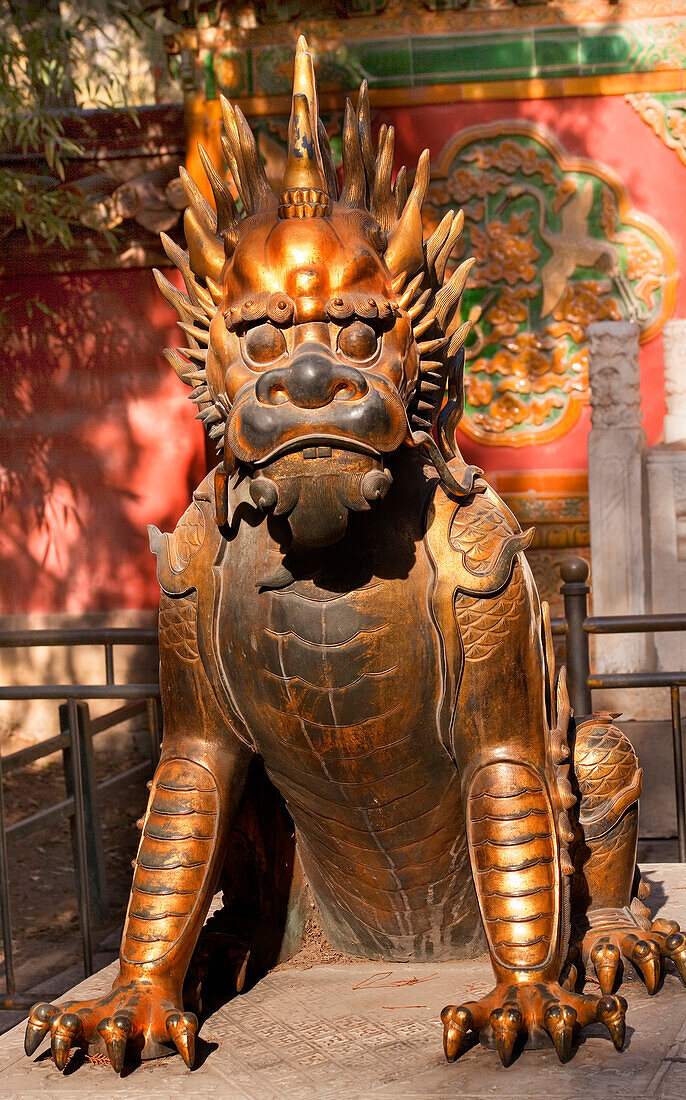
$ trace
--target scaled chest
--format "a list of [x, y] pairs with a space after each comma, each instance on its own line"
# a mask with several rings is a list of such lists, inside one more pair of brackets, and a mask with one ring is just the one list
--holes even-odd
[[393, 763], [390, 748], [405, 732], [435, 727], [436, 698], [439, 692], [436, 639], [429, 612], [432, 572], [421, 542], [408, 548], [407, 567], [399, 571], [385, 568], [385, 531], [365, 555], [357, 554], [354, 528], [348, 540], [310, 571], [306, 557], [292, 563], [295, 580], [281, 588], [262, 587], [256, 582], [270, 570], [270, 549], [254, 537], [231, 556], [241, 560], [243, 583], [235, 584], [228, 568], [218, 576], [220, 619], [228, 628], [219, 630], [218, 638], [231, 640], [218, 654], [226, 681], [232, 684], [235, 701], [262, 755], [289, 775], [303, 771], [325, 777], [363, 767], [381, 775]]

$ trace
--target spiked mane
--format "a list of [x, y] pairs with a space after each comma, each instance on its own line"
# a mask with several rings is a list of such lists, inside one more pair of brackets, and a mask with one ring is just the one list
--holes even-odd
[[450, 397], [437, 422], [440, 454], [446, 462], [456, 454], [454, 430], [462, 412], [462, 348], [472, 323], [461, 321], [460, 300], [473, 260], [465, 260], [444, 283], [447, 262], [462, 233], [463, 212], [446, 214], [430, 238], [424, 242], [421, 213], [430, 178], [429, 151], [421, 153], [409, 194], [404, 165], [392, 180], [395, 128], [381, 125], [375, 148], [372, 142], [369, 99], [366, 82], [362, 83], [356, 108], [346, 99], [342, 138], [343, 184], [340, 196], [329, 140], [318, 113], [313, 62], [303, 35], [297, 45], [287, 159], [279, 197], [271, 190], [253, 135], [241, 111], [221, 98], [225, 135], [221, 138], [224, 155], [243, 209], [240, 214], [228, 188], [201, 145], [200, 156], [215, 199], [216, 215], [184, 168], [179, 171], [190, 203], [183, 218], [188, 251], [183, 251], [164, 233], [160, 235], [168, 257], [183, 275], [187, 294], [180, 293], [159, 271], [154, 271], [158, 286], [178, 314], [189, 346], [164, 352], [181, 381], [194, 388], [190, 398], [198, 405], [198, 415], [220, 451], [229, 408], [225, 394], [209, 392], [205, 370], [209, 341], [209, 325], [221, 302], [221, 274], [239, 239], [242, 219], [258, 214], [272, 214], [276, 218], [326, 217], [334, 202], [367, 211], [379, 225], [375, 244], [390, 270], [399, 307], [408, 310], [420, 355], [419, 381], [408, 410], [409, 423], [427, 445], [433, 445], [427, 434], [439, 415], [447, 383]]

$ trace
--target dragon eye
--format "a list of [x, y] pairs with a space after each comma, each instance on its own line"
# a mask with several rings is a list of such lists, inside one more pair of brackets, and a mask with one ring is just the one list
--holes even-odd
[[244, 350], [248, 358], [256, 364], [262, 365], [274, 362], [283, 356], [286, 351], [286, 342], [283, 334], [279, 329], [268, 323], [264, 323], [249, 329], [245, 335], [243, 343]]
[[338, 350], [348, 359], [361, 362], [371, 359], [377, 349], [377, 334], [372, 327], [358, 320], [341, 330], [338, 340]]

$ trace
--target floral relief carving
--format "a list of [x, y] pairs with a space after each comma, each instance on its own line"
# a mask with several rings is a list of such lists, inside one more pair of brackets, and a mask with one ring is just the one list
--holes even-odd
[[536, 123], [505, 121], [462, 131], [445, 147], [428, 194], [428, 230], [454, 203], [462, 204], [465, 215], [464, 252], [452, 261], [457, 264], [468, 254], [477, 258], [465, 291], [465, 305], [474, 325], [467, 347], [465, 387], [466, 406], [461, 428], [467, 436], [494, 445], [521, 446], [555, 439], [570, 429], [589, 400], [587, 326], [598, 321], [635, 320], [640, 326], [642, 343], [654, 338], [670, 315], [675, 303], [677, 272], [675, 251], [665, 231], [648, 217], [632, 209], [627, 189], [611, 170], [594, 161], [570, 158], [557, 142]]
[[530, 283], [536, 276], [536, 262], [541, 255], [534, 243], [534, 233], [528, 231], [531, 211], [526, 211], [521, 215], [513, 214], [507, 224], [496, 220], [489, 224], [487, 233], [475, 224], [472, 230], [473, 247], [479, 258], [479, 273], [472, 278], [475, 285], [489, 286], [494, 282], [500, 283], [504, 280], [508, 285], [513, 285], [521, 281]]

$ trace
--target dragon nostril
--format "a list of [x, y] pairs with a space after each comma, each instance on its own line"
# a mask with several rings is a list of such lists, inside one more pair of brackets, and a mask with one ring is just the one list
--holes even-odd
[[353, 368], [350, 373], [336, 379], [332, 391], [334, 400], [354, 400], [365, 396], [368, 391], [368, 384], [363, 374], [357, 370]]
[[333, 399], [345, 399], [354, 396], [356, 389], [349, 379], [336, 381], [333, 388]]
[[284, 372], [280, 367], [264, 372], [257, 380], [255, 386], [255, 396], [258, 402], [265, 405], [277, 405], [285, 403], [288, 399]]

